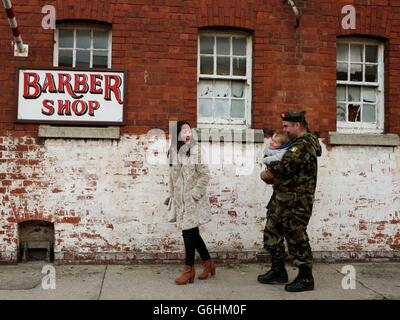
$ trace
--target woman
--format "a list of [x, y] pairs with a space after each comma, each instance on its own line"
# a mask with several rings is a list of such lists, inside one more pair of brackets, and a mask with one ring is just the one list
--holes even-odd
[[183, 273], [175, 280], [176, 284], [181, 285], [194, 282], [195, 273], [194, 265], [195, 253], [196, 249], [204, 263], [204, 269], [198, 278], [203, 281], [208, 278], [209, 274], [215, 275], [215, 263], [211, 259], [206, 246], [199, 232], [199, 226], [210, 221], [211, 217], [206, 193], [209, 180], [209, 171], [207, 166], [201, 163], [201, 148], [192, 138], [191, 127], [187, 121], [178, 121], [172, 133], [171, 142], [171, 147], [168, 152], [170, 168], [170, 193], [173, 203], [173, 210], [176, 210], [176, 221], [177, 225], [182, 231], [185, 248], [185, 265]]

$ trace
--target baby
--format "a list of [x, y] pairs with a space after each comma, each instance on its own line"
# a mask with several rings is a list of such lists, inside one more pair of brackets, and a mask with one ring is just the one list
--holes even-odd
[[268, 165], [272, 162], [277, 161], [281, 161], [284, 154], [292, 144], [286, 132], [280, 131], [274, 133], [272, 137], [269, 145], [264, 150], [263, 163], [267, 166], [266, 170], [262, 171], [260, 175], [261, 179], [268, 184], [272, 184], [273, 180], [273, 175], [268, 169]]

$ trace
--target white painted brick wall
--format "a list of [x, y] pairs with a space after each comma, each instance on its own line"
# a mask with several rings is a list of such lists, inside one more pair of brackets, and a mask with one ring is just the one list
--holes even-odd
[[[14, 149], [15, 145], [23, 143], [24, 139], [3, 137], [4, 144], [9, 149], [3, 152], [2, 159], [9, 159], [0, 163], [0, 173], [18, 172], [33, 179], [34, 183], [24, 187], [27, 192], [22, 195], [9, 194], [12, 190], [21, 186], [24, 181], [13, 180], [11, 186], [6, 186], [6, 192], [0, 195], [2, 206], [0, 218], [0, 238], [0, 251], [3, 257], [15, 253], [17, 245], [17, 224], [8, 220], [16, 215], [23, 220], [23, 214], [39, 212], [55, 221], [56, 240], [55, 251], [94, 252], [121, 252], [138, 251], [143, 253], [160, 252], [183, 252], [183, 245], [180, 231], [166, 220], [167, 213], [163, 202], [168, 193], [168, 167], [164, 165], [150, 165], [145, 158], [149, 147], [145, 136], [123, 136], [120, 141], [90, 140], [67, 140], [47, 139], [44, 144], [24, 153], [25, 158], [42, 160], [37, 166], [18, 166], [11, 160], [18, 157]], [[400, 244], [400, 149], [388, 147], [361, 147], [353, 146], [333, 147], [329, 152], [323, 144], [323, 155], [320, 159], [318, 183], [313, 215], [308, 229], [313, 251], [398, 251]], [[208, 195], [211, 202], [212, 221], [200, 230], [211, 252], [241, 251], [257, 251], [261, 249], [266, 213], [265, 207], [272, 193], [272, 188], [266, 185], [259, 179], [260, 163], [263, 145], [250, 145], [250, 154], [234, 158], [234, 164], [211, 165], [212, 179], [209, 186]], [[243, 161], [255, 167], [250, 174], [238, 175], [236, 170]], [[80, 217], [79, 223], [66, 223], [63, 218]], [[212, 152], [221, 145], [212, 144]]]

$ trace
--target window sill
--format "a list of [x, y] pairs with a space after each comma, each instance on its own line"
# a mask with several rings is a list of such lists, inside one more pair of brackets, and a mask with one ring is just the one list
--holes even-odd
[[39, 127], [38, 136], [41, 138], [50, 138], [73, 139], [120, 139], [120, 127], [65, 127], [59, 126], [41, 125]]
[[398, 134], [353, 134], [333, 132], [329, 132], [329, 144], [334, 145], [351, 145], [374, 146], [383, 146], [394, 147], [400, 145], [400, 140]]
[[226, 128], [222, 129], [216, 128], [197, 128], [193, 130], [195, 130], [197, 135], [198, 142], [230, 142], [253, 143], [264, 143], [264, 133], [262, 129], [242, 129]]

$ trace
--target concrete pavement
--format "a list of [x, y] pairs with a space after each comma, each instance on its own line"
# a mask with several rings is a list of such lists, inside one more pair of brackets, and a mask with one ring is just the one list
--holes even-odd
[[[193, 284], [178, 286], [174, 284], [174, 280], [182, 270], [182, 265], [71, 265], [55, 266], [55, 283], [56, 289], [43, 289], [42, 281], [48, 286], [52, 283], [46, 275], [41, 273], [45, 262], [32, 262], [24, 264], [0, 266], [0, 300], [21, 299], [114, 299], [179, 300], [183, 299], [206, 300], [280, 300], [305, 299], [320, 300], [331, 299], [338, 300], [385, 299], [400, 299], [400, 263], [377, 262], [371, 263], [342, 263], [330, 264], [316, 263], [314, 267], [314, 275], [316, 286], [314, 291], [299, 293], [289, 293], [284, 291], [283, 285], [267, 285], [258, 283], [256, 277], [266, 269], [266, 264], [257, 264], [217, 265], [217, 276], [205, 281], [196, 280]], [[353, 266], [356, 276], [355, 289], [343, 289], [342, 284], [351, 288], [352, 282], [341, 273], [343, 266]], [[297, 269], [287, 265], [290, 282], [297, 274]], [[197, 272], [201, 272], [201, 265], [196, 265]]]

